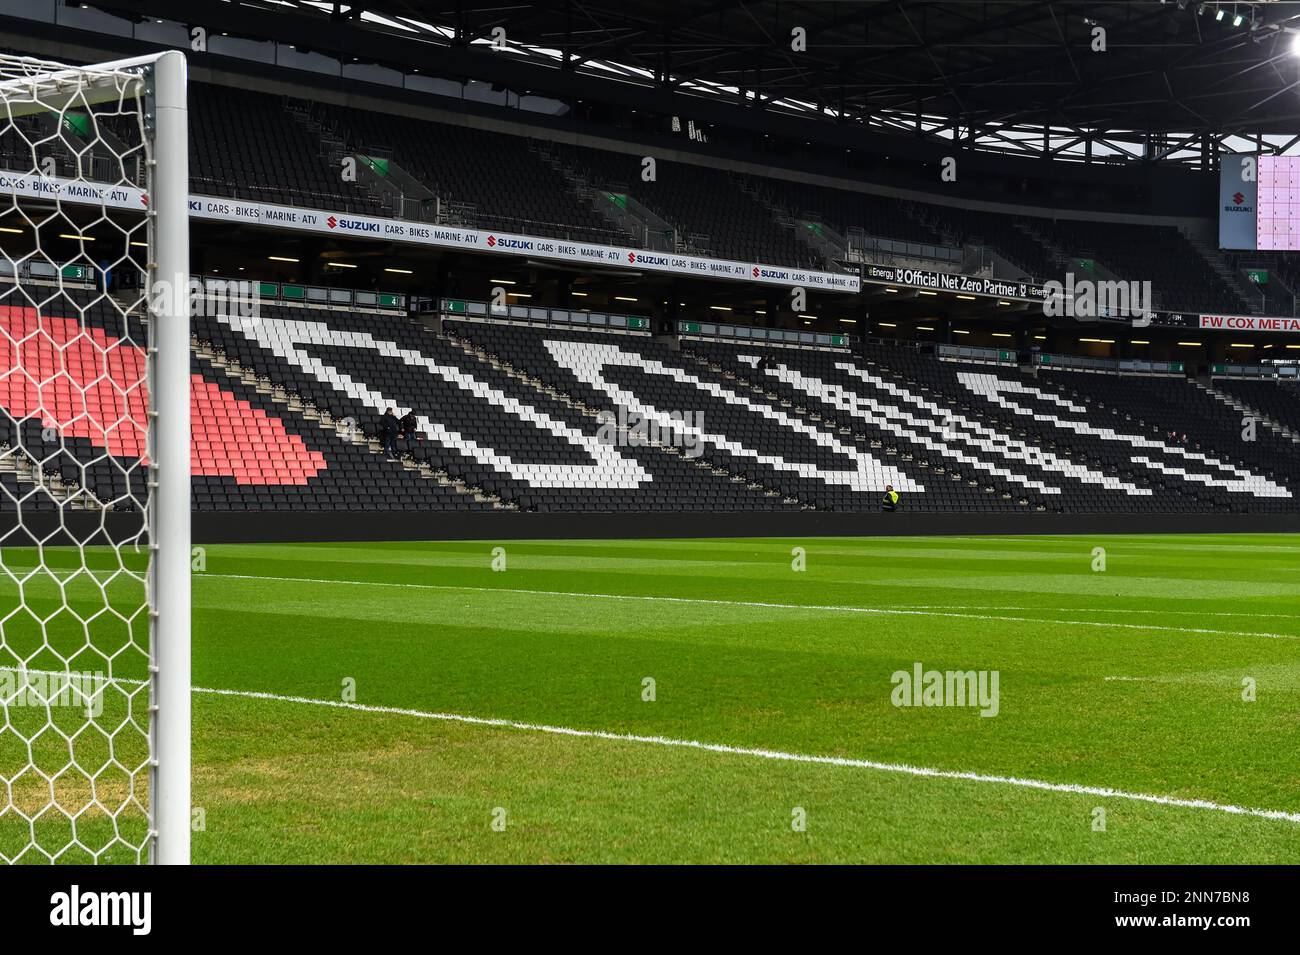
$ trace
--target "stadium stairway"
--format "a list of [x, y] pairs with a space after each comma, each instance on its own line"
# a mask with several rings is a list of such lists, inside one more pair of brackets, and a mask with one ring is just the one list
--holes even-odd
[[[318, 423], [321, 428], [332, 430], [341, 440], [363, 449], [377, 461], [385, 459], [381, 442], [348, 420], [333, 417], [328, 410], [316, 408], [312, 402], [241, 366], [239, 362], [218, 353], [206, 344], [195, 338], [191, 340], [192, 353], [229, 377], [250, 386], [286, 411], [299, 413], [304, 420]], [[505, 510], [516, 510], [518, 506], [504, 501], [496, 495], [474, 487], [425, 462], [415, 460], [409, 453], [402, 452], [397, 462], [407, 472], [467, 497], [478, 503]]]
[[1208, 268], [1218, 276], [1222, 284], [1236, 295], [1244, 309], [1251, 314], [1264, 314], [1263, 300], [1258, 289], [1250, 286], [1241, 272], [1233, 268], [1225, 259], [1221, 251], [1202, 238], [1192, 234], [1186, 234], [1187, 242], [1196, 252]]
[[105, 506], [86, 488], [64, 482], [60, 475], [45, 470], [37, 459], [21, 444], [14, 445], [0, 442], [0, 484], [4, 489], [2, 493], [8, 503], [38, 510], [55, 510], [65, 507], [80, 510], [102, 510]]
[[1255, 418], [1262, 426], [1294, 444], [1300, 444], [1300, 433], [1295, 429], [1300, 428], [1300, 394], [1291, 386], [1281, 383], [1245, 381], [1232, 381], [1219, 378], [1218, 383], [1195, 382], [1197, 386], [1209, 395], [1242, 415]]

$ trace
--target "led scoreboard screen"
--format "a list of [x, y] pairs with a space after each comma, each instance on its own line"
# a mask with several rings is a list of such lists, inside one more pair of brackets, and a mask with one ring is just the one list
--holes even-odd
[[1226, 156], [1221, 163], [1220, 188], [1220, 247], [1227, 249], [1275, 250], [1300, 250], [1300, 156], [1260, 156]]
[[1259, 161], [1258, 172], [1257, 219], [1256, 226], [1257, 250], [1300, 250], [1300, 156], [1262, 156]]

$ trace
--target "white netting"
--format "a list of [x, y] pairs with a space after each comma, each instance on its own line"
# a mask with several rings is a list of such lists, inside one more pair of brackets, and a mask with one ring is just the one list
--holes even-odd
[[0, 785], [0, 860], [7, 862], [147, 862], [150, 846], [150, 553], [146, 544], [149, 484], [149, 359], [145, 303], [149, 300], [151, 228], [145, 216], [151, 171], [147, 85], [140, 71], [72, 67], [0, 55]]

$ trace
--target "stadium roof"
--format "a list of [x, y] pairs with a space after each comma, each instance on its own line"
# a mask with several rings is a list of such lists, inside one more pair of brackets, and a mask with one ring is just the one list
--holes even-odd
[[[978, 0], [692, 0], [630, 4], [623, 0], [364, 0], [350, 4], [326, 0], [193, 0], [185, 6], [192, 22], [203, 22], [201, 8], [225, 13], [223, 29], [247, 31], [252, 10], [269, 12], [322, 52], [322, 30], [329, 30], [334, 50], [344, 53], [365, 31], [536, 68], [534, 89], [546, 93], [545, 69], [582, 75], [594, 100], [613, 84], [629, 84], [827, 122], [857, 123], [940, 139], [958, 139], [967, 147], [1064, 158], [1203, 160], [1206, 151], [1297, 151], [1300, 125], [1300, 2], [1242, 2], [1030, 0], [991, 2]], [[146, 0], [110, 0], [93, 5], [150, 14], [171, 4]], [[793, 49], [796, 28], [805, 31], [806, 50]], [[404, 43], [391, 47], [395, 62]]]

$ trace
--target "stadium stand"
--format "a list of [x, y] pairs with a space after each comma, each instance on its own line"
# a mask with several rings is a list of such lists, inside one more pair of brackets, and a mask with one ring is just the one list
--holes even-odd
[[345, 425], [340, 430], [309, 406], [294, 410], [294, 400], [275, 401], [274, 389], [233, 378], [223, 358], [214, 354], [209, 364], [196, 355], [195, 363], [203, 374], [203, 385], [195, 380], [194, 422], [194, 507], [198, 510], [231, 511], [458, 511], [492, 509], [497, 502], [489, 496], [430, 471], [385, 459], [365, 436]]
[[[589, 511], [873, 510], [886, 483], [902, 489], [909, 510], [940, 513], [1017, 511], [1182, 513], [1297, 510], [1291, 489], [1300, 485], [1295, 384], [1217, 379], [1212, 386], [1177, 376], [1135, 376], [940, 359], [913, 346], [870, 342], [857, 351], [736, 345], [687, 338], [679, 347], [644, 333], [574, 330], [451, 317], [437, 331], [402, 315], [265, 303], [258, 318], [195, 316], [192, 384], [194, 507], [206, 511], [482, 510]], [[5, 508], [52, 510], [75, 493], [94, 496], [72, 506], [130, 509], [142, 495], [143, 414], [140, 396], [142, 328], [94, 290], [71, 290], [36, 309], [9, 290], [0, 306], [0, 464]], [[402, 443], [400, 461], [385, 460], [375, 439], [378, 417], [387, 406], [415, 412], [422, 436]], [[1245, 412], [1277, 424], [1243, 442]], [[664, 427], [640, 441], [632, 433], [638, 415]], [[81, 348], [80, 315], [96, 348]], [[100, 353], [113, 356], [107, 376]]]
[[[1172, 227], [1016, 216], [901, 200], [796, 182], [774, 176], [738, 176], [700, 165], [660, 162], [656, 181], [644, 182], [636, 155], [548, 142], [546, 149], [585, 173], [585, 186], [625, 191], [677, 228], [681, 250], [721, 257], [806, 267], [823, 265], [770, 208], [794, 217], [809, 214], [842, 234], [851, 230], [910, 242], [987, 245], [1029, 275], [1042, 280], [1062, 276], [1065, 257], [1095, 258], [1124, 280], [1151, 281], [1158, 301], [1167, 308], [1212, 312], [1244, 311], [1248, 303], [1206, 265], [1184, 235]], [[591, 208], [590, 200], [548, 164], [526, 137], [334, 106], [326, 109], [353, 150], [387, 152], [447, 201], [470, 206], [473, 225], [604, 243], [635, 241], [617, 233]], [[204, 132], [199, 185], [211, 181], [241, 184], [265, 181], [264, 192], [294, 196], [292, 182], [303, 181], [309, 196], [357, 211], [376, 211], [375, 200], [358, 188], [346, 193], [303, 132], [294, 128], [281, 106], [269, 96], [200, 86], [195, 108]], [[283, 156], [240, 154], [232, 131], [249, 123], [262, 132], [249, 143], [284, 142]], [[326, 110], [321, 105], [302, 103], [304, 109]]]
[[[872, 342], [854, 352], [738, 345], [536, 327], [493, 321], [447, 320], [439, 333], [398, 315], [271, 305], [254, 326], [198, 316], [193, 326], [194, 507], [206, 511], [309, 510], [874, 510], [886, 482], [903, 488], [909, 509], [939, 512], [1123, 512], [1292, 511], [1299, 481], [1300, 391], [1295, 382], [1124, 375], [945, 360], [915, 347]], [[336, 174], [337, 149], [391, 157], [469, 225], [604, 243], [637, 244], [592, 206], [596, 191], [625, 194], [673, 227], [677, 249], [725, 258], [810, 268], [827, 264], [799, 232], [805, 221], [834, 231], [953, 247], [985, 246], [1031, 277], [1050, 279], [1091, 259], [1120, 279], [1150, 281], [1163, 308], [1231, 314], [1250, 305], [1189, 237], [1173, 227], [980, 212], [678, 162], [660, 161], [655, 181], [643, 182], [638, 155], [199, 83], [191, 84], [191, 186], [197, 193], [381, 215], [388, 209], [373, 192]], [[0, 292], [0, 405], [0, 508], [57, 509], [79, 492], [79, 506], [130, 509], [142, 490], [143, 426], [129, 389], [96, 384], [98, 366], [72, 348], [78, 315], [123, 357], [109, 385], [139, 377], [140, 327], [122, 328], [116, 311], [85, 289], [40, 313]], [[0, 129], [0, 165], [22, 169], [51, 156], [60, 175], [101, 159], [77, 121], [18, 115]], [[670, 409], [701, 414], [696, 458], [667, 440], [628, 444], [627, 413], [659, 418]], [[374, 423], [388, 405], [416, 412], [424, 435], [392, 462], [380, 454]], [[1264, 419], [1256, 441], [1241, 440], [1243, 415]], [[1294, 263], [1279, 255], [1267, 261], [1282, 279], [1294, 279]], [[98, 113], [93, 119], [111, 137], [117, 118]], [[609, 420], [618, 421], [619, 444], [605, 444]], [[312, 122], [338, 140], [331, 146], [312, 133]]]
[[1290, 488], [1300, 483], [1300, 464], [1291, 445], [1268, 433], [1253, 442], [1242, 440], [1241, 417], [1186, 378], [1103, 375], [1091, 372], [1043, 370], [1039, 377], [1053, 386], [1061, 400], [1075, 401], [1094, 415], [1113, 422], [1112, 427], [1140, 434], [1174, 452], [1161, 451], [1162, 458], [1145, 452], [1150, 444], [1118, 445], [1118, 454], [1165, 476], [1152, 479], [1217, 509], [1268, 511], [1293, 508], [1289, 495], [1276, 494], [1267, 484]]
[[[811, 505], [865, 498], [895, 475], [865, 459], [854, 446], [786, 412], [764, 398], [739, 395], [709, 371], [686, 367], [665, 345], [647, 340], [611, 340], [611, 336], [569, 332], [559, 334], [492, 324], [454, 323], [454, 332], [492, 354], [504, 355], [511, 363], [590, 406], [615, 414], [621, 408], [651, 415], [671, 409], [702, 415], [701, 431], [706, 435], [701, 459], [714, 468], [776, 490]], [[728, 440], [709, 439], [707, 435], [725, 435]]]
[[[132, 510], [144, 497], [145, 403], [143, 389], [143, 329], [134, 319], [124, 334], [120, 314], [102, 295], [70, 290], [67, 300], [56, 298], [39, 309], [11, 301], [0, 306], [0, 466], [7, 493], [0, 500], [0, 509], [54, 510], [62, 506]], [[364, 438], [353, 440], [321, 415], [216, 353], [198, 346], [191, 361], [193, 502], [196, 509], [222, 511], [463, 510], [494, 506], [492, 500], [425, 468], [385, 460]], [[11, 285], [3, 298], [13, 300]]]

